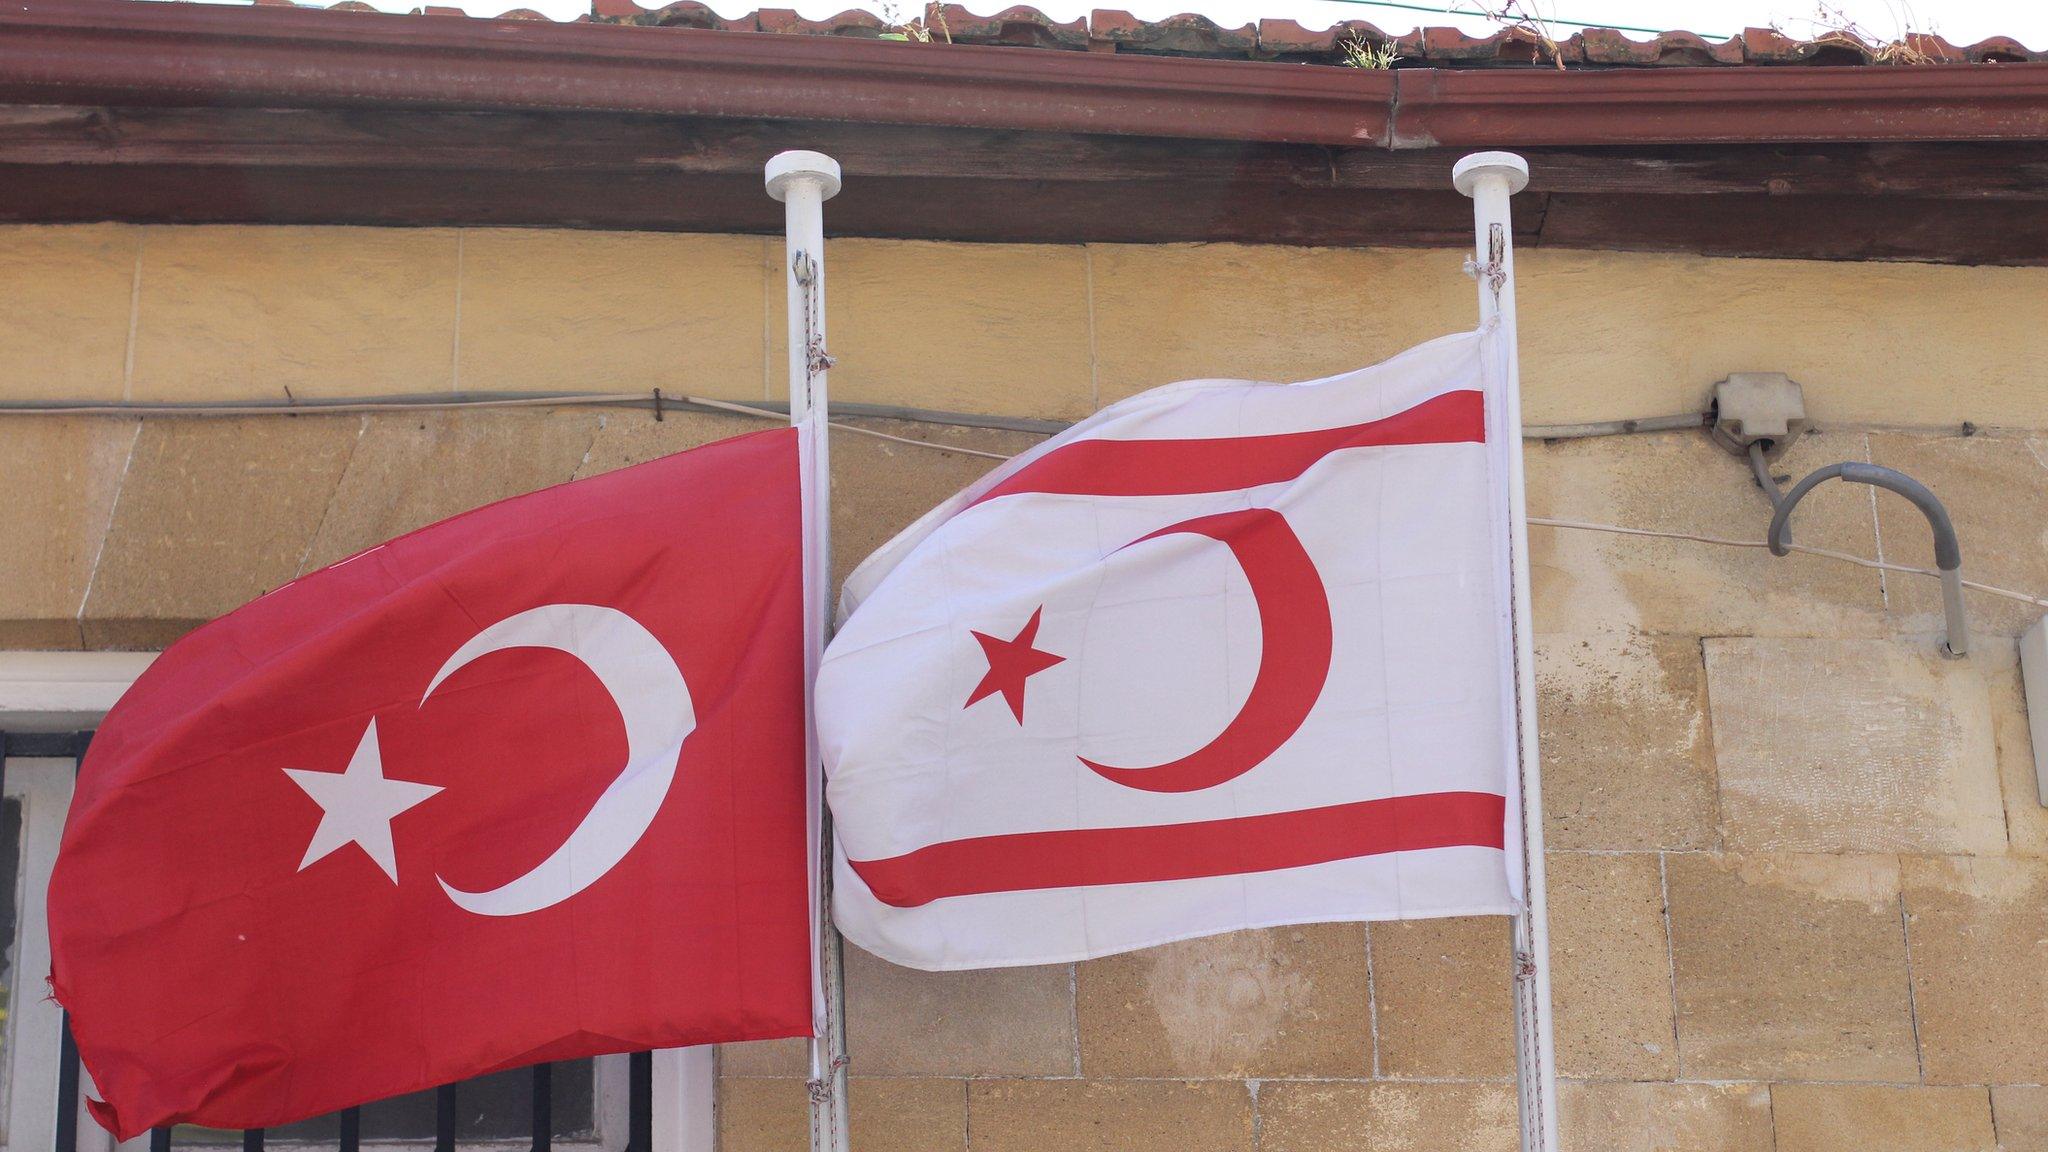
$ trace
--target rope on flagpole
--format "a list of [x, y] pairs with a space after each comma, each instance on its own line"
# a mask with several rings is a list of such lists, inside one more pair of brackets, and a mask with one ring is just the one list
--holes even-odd
[[[846, 1075], [851, 1062], [845, 1050], [843, 939], [831, 921], [830, 904], [833, 884], [831, 812], [821, 804], [819, 815], [820, 860], [817, 885], [820, 913], [825, 1019], [819, 1043], [814, 1045], [813, 1073], [807, 1085], [814, 1110], [814, 1146], [822, 1152], [843, 1150], [850, 1140]], [[792, 258], [792, 275], [801, 290], [805, 365], [812, 392], [809, 408], [825, 426], [832, 426], [821, 381], [836, 361], [824, 346], [822, 302], [822, 273], [819, 261], [808, 252], [799, 252]], [[820, 484], [816, 497], [819, 517], [825, 520], [817, 562], [829, 572], [829, 493]], [[831, 624], [827, 608], [813, 608], [824, 638], [829, 641]], [[829, 466], [821, 457], [815, 466], [821, 477], [829, 475]]]

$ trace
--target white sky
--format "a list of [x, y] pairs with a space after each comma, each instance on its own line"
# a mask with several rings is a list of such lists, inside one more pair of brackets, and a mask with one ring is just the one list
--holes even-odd
[[[1092, 8], [1125, 8], [1148, 21], [1185, 11], [1199, 12], [1224, 25], [1240, 25], [1265, 17], [1292, 18], [1313, 29], [1347, 19], [1365, 19], [1394, 34], [1422, 25], [1458, 27], [1470, 33], [1485, 33], [1498, 27], [1482, 17], [1458, 16], [1505, 0], [1402, 0], [1429, 12], [1343, 0], [1030, 0], [1034, 6], [1063, 21], [1083, 16]], [[1777, 26], [1792, 36], [1807, 38], [1819, 32], [1817, 0], [1524, 0], [1545, 18], [1691, 31], [1718, 36], [1735, 34], [1745, 27]], [[1888, 40], [1906, 31], [1935, 32], [1963, 45], [1995, 35], [2011, 36], [2036, 49], [2048, 48], [2048, 2], [2041, 0], [1927, 0], [1912, 6], [1901, 0], [1835, 0], [1830, 5], [1870, 33]], [[814, 20], [854, 7], [886, 14], [892, 0], [709, 0], [711, 8], [732, 17], [759, 7], [793, 7]], [[528, 7], [560, 19], [586, 13], [589, 0], [441, 0], [477, 15], [492, 15], [513, 7]], [[994, 13], [1015, 0], [968, 0], [967, 7], [976, 13]], [[377, 7], [400, 12], [416, 7], [421, 0], [371, 0]], [[893, 0], [894, 16], [916, 15], [922, 0]], [[1560, 36], [1575, 29], [1560, 25], [1554, 29]], [[652, 8], [662, 0], [638, 0]]]

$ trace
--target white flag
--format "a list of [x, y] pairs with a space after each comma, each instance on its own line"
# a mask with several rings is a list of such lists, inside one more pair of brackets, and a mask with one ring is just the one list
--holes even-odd
[[1167, 386], [1116, 404], [988, 474], [870, 557], [847, 582], [843, 625], [824, 658], [815, 699], [836, 834], [834, 917], [849, 940], [912, 968], [951, 969], [1069, 961], [1235, 929], [1308, 922], [1514, 913], [1519, 896], [1515, 763], [1506, 489], [1496, 336], [1473, 332], [1439, 339], [1372, 368], [1293, 386], [1210, 379]]

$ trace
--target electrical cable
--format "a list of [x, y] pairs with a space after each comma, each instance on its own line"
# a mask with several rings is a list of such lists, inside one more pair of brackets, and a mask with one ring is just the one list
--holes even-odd
[[[941, 451], [1002, 461], [1012, 459], [1010, 455], [890, 434], [837, 421], [828, 421], [829, 426], [837, 430], [855, 433], [889, 441]], [[690, 405], [714, 410], [770, 418], [787, 419], [786, 413], [739, 403], [697, 398], [686, 398]]]
[[[0, 416], [21, 415], [221, 417], [480, 410], [507, 408], [588, 406], [693, 409], [736, 413], [771, 418], [787, 418], [786, 402], [736, 402], [686, 395], [665, 395], [656, 400], [652, 391], [600, 393], [503, 393], [481, 392], [388, 395], [357, 398], [163, 402], [141, 401], [0, 401]], [[889, 405], [841, 402], [833, 406], [840, 416], [1051, 435], [1067, 430], [1071, 422]], [[1557, 440], [1690, 429], [1705, 425], [1705, 413], [1689, 413], [1551, 425], [1526, 425], [1524, 439]], [[902, 439], [868, 429], [836, 424], [844, 429], [886, 439]]]
[[1522, 432], [1523, 438], [1534, 440], [1563, 440], [1613, 435], [1698, 429], [1711, 422], [1710, 414], [1702, 412], [1689, 412], [1670, 415], [1553, 425], [1524, 425]]
[[[1669, 539], [1740, 548], [1769, 549], [1769, 542], [1542, 517], [1529, 516], [1526, 522], [1532, 525], [1642, 537]], [[1598, 432], [1566, 432], [1562, 435], [1545, 435], [1558, 429], [1525, 428], [1525, 437], [1544, 439], [1661, 430], [1642, 426], [1664, 420], [1666, 428], [1695, 426], [1702, 418], [1697, 414], [1643, 420], [1603, 421]], [[1788, 550], [1874, 569], [1943, 579], [1941, 571], [1866, 558], [1852, 554], [1788, 542]], [[939, 451], [959, 452], [1003, 461], [1012, 458], [1001, 454], [954, 447], [939, 443], [897, 436], [834, 422], [832, 427]], [[1966, 579], [1961, 582], [1968, 589], [2048, 609], [2048, 599]], [[742, 405], [712, 401], [708, 406], [762, 415], [772, 414]], [[1761, 450], [1752, 454], [1752, 464], [1763, 469]], [[1564, 426], [1568, 428], [1589, 428], [1593, 425]], [[1768, 479], [1768, 470], [1762, 470], [1761, 475]]]
[[[1586, 425], [1524, 428], [1525, 437], [1533, 439], [1556, 439], [1665, 430], [1697, 426], [1703, 418], [1698, 413], [1670, 417], [1614, 421]], [[1769, 549], [1768, 542], [1532, 516], [1526, 520], [1531, 525], [1632, 536], [1669, 539], [1740, 548]], [[1941, 571], [1867, 558], [1848, 553], [1787, 542], [1788, 550], [1878, 570], [1942, 579]], [[1010, 459], [1004, 455], [892, 435], [833, 421], [832, 427], [939, 451], [959, 452], [998, 460]], [[1962, 585], [1967, 589], [2048, 609], [2048, 599], [1963, 578]], [[1760, 450], [1750, 455], [1762, 478], [1770, 478]], [[769, 415], [759, 409], [713, 401], [712, 406]], [[1782, 494], [1772, 497], [1774, 505]]]
[[[1677, 540], [1740, 548], [1769, 549], [1768, 541], [1748, 540], [1672, 531], [1628, 527], [1589, 522], [1530, 516], [1526, 521], [1531, 525], [1631, 536]], [[1871, 559], [1852, 554], [1793, 543], [1788, 545], [1790, 551], [1841, 561], [1873, 569], [1939, 578], [1942, 574], [1936, 570]], [[2048, 609], [2048, 599], [1965, 579], [1961, 582], [1968, 589]]]
[[[241, 403], [202, 402], [172, 403], [133, 402], [0, 404], [0, 415], [235, 417], [363, 414], [408, 411], [449, 411], [592, 406], [621, 407], [659, 407], [713, 411], [787, 421], [787, 406], [756, 405], [691, 396], [665, 396], [656, 402], [649, 393], [576, 393], [452, 398], [432, 397], [393, 397], [376, 399]], [[886, 406], [841, 404], [839, 410], [852, 416], [1045, 435], [1064, 429], [1065, 423]], [[835, 429], [885, 440], [996, 460], [1010, 459], [1008, 455], [895, 435], [834, 420], [828, 423]]]
[[[652, 405], [652, 392], [626, 393], [552, 393], [512, 396], [457, 397], [437, 396], [401, 396], [343, 400], [152, 402], [19, 402], [0, 404], [0, 415], [173, 416], [222, 417], [295, 415], [602, 405]], [[693, 397], [666, 397], [666, 402], [679, 407], [700, 403]]]
[[[0, 401], [0, 415], [235, 417], [540, 407], [608, 406], [660, 410], [697, 408], [787, 419], [789, 407], [785, 401], [733, 402], [648, 390], [637, 392], [509, 392], [468, 391], [452, 393], [400, 394], [345, 398], [221, 401]], [[834, 411], [847, 417], [883, 419], [1049, 435], [1068, 429], [1071, 422], [857, 402], [836, 402]]]
[[1754, 441], [1748, 445], [1747, 454], [1757, 486], [1764, 491], [1775, 512], [1785, 498], [1785, 494], [1770, 471], [1765, 455], [1767, 449], [1764, 441]]
[[[0, 415], [227, 416], [338, 414], [407, 411], [593, 406], [652, 407], [655, 402], [649, 392], [462, 397], [395, 397], [382, 399], [239, 403], [0, 403]], [[1060, 422], [907, 408], [841, 405], [839, 410], [864, 417], [1050, 436], [1066, 426]], [[1670, 416], [1524, 428], [1525, 439], [1566, 439], [1692, 428], [1703, 422], [1701, 413], [1684, 413]], [[1767, 542], [1531, 516], [1527, 523], [1548, 527], [1677, 540], [1732, 547], [1768, 549]], [[786, 421], [787, 410], [770, 403], [758, 405], [693, 396], [663, 397], [663, 405]], [[1010, 455], [891, 434], [835, 420], [828, 423], [834, 429], [926, 449], [1001, 461]], [[1792, 543], [1790, 550], [1874, 569], [1940, 578], [1940, 572]], [[1964, 588], [2048, 609], [2048, 599], [1965, 579]]]

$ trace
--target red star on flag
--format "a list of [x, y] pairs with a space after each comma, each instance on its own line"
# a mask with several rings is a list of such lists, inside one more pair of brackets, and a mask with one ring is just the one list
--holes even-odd
[[1064, 662], [1065, 658], [1033, 647], [1043, 611], [1042, 604], [1013, 638], [1006, 640], [977, 631], [971, 631], [982, 648], [990, 666], [962, 708], [968, 707], [989, 696], [1000, 692], [1018, 722], [1022, 724], [1026, 683], [1029, 677]]

